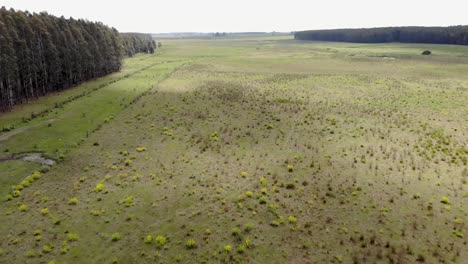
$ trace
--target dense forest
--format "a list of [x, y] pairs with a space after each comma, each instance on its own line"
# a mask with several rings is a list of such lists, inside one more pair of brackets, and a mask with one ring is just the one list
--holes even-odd
[[468, 45], [468, 26], [452, 26], [450, 27], [394, 27], [378, 28], [356, 29], [317, 30], [303, 31], [295, 33], [295, 39], [304, 40], [329, 41], [367, 43], [384, 43], [391, 42], [414, 43], [445, 44]]
[[63, 90], [84, 81], [96, 78], [120, 70], [122, 57], [126, 55], [133, 55], [137, 52], [154, 52], [155, 45], [150, 35], [139, 34], [133, 35], [130, 44], [127, 35], [122, 35], [115, 29], [98, 22], [91, 22], [86, 20], [60, 17], [56, 17], [43, 12], [39, 14], [13, 10], [2, 7], [0, 11], [0, 111], [9, 111], [13, 106], [51, 92]]
[[129, 57], [133, 57], [137, 53], [153, 53], [157, 47], [155, 42], [152, 38], [152, 36], [148, 34], [138, 33], [121, 33], [122, 41], [123, 46], [125, 55]]

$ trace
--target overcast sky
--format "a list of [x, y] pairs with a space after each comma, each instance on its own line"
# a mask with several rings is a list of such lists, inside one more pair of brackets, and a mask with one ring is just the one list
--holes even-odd
[[280, 31], [284, 32], [311, 29], [340, 28], [417, 25], [422, 26], [442, 26], [468, 24], [468, 0], [321, 0], [317, 1], [313, 0], [134, 0], [128, 1], [112, 0], [0, 0], [0, 6], [35, 12], [46, 11], [53, 15], [78, 18], [84, 18], [94, 21], [100, 21], [123, 32], [143, 32], [148, 33], [171, 32], [215, 32]]

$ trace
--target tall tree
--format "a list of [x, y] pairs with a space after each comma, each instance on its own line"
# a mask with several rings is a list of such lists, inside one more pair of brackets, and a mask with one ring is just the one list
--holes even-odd
[[317, 30], [303, 31], [295, 33], [295, 38], [301, 40], [333, 41], [344, 42], [371, 43], [404, 42], [402, 43], [422, 43], [445, 44], [468, 45], [468, 26], [453, 26], [449, 27], [398, 27], [378, 28], [356, 29]]
[[132, 56], [139, 52], [153, 53], [156, 46], [150, 35], [134, 33], [121, 35], [118, 31], [99, 22], [91, 22], [86, 20], [60, 17], [56, 17], [43, 12], [39, 14], [13, 10], [2, 7], [0, 11], [0, 111], [8, 111], [16, 104], [44, 95], [50, 92], [62, 90], [87, 80], [102, 76], [120, 70], [123, 55]]

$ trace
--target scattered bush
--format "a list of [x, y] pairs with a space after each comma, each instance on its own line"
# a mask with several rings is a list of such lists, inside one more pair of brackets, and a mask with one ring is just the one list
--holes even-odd
[[192, 249], [196, 248], [197, 244], [196, 246], [196, 241], [193, 239], [189, 239], [187, 240], [185, 245], [187, 249]]
[[425, 55], [430, 55], [433, 53], [429, 50], [425, 50], [420, 54]]
[[252, 244], [252, 242], [248, 237], [245, 241], [245, 246], [248, 248], [250, 248]]
[[119, 202], [122, 204], [124, 204], [125, 207], [129, 207], [133, 205], [134, 201], [134, 200], [133, 196], [129, 196]]
[[236, 227], [231, 230], [231, 234], [234, 236], [238, 236], [240, 233], [240, 229]]
[[244, 226], [244, 230], [245, 232], [249, 232], [254, 228], [255, 224], [253, 223], [248, 223]]
[[147, 244], [151, 244], [153, 240], [153, 237], [151, 235], [147, 235], [144, 239], [144, 243]]
[[156, 238], [156, 244], [158, 247], [162, 247], [166, 244], [167, 240], [164, 236], [160, 235], [159, 234]]
[[122, 238], [121, 237], [120, 233], [114, 233], [113, 235], [112, 233], [111, 240], [114, 241], [118, 241]]
[[280, 224], [278, 221], [274, 220], [269, 224], [274, 227], [278, 227]]
[[26, 253], [26, 257], [30, 258], [34, 258], [36, 255], [35, 251], [33, 250], [28, 250]]
[[21, 212], [25, 212], [29, 210], [29, 207], [26, 205], [25, 204], [21, 204], [19, 207], [19, 209]]
[[79, 238], [78, 234], [74, 233], [69, 233], [67, 236], [67, 240], [70, 241], [75, 241], [79, 240]]
[[42, 249], [42, 252], [45, 253], [50, 253], [52, 251], [52, 247], [49, 245], [44, 245]]
[[443, 196], [440, 200], [441, 203], [445, 204], [449, 204], [450, 202], [449, 203], [449, 198], [445, 196]]
[[232, 246], [228, 244], [224, 246], [224, 250], [227, 254], [228, 253], [232, 250]]
[[140, 147], [136, 148], [136, 151], [139, 152], [143, 152], [147, 150], [147, 148], [145, 147]]
[[69, 202], [70, 205], [75, 205], [79, 203], [79, 202], [78, 198], [74, 197], [70, 199]]
[[289, 222], [292, 223], [296, 223], [297, 222], [297, 218], [294, 216], [289, 216], [288, 219]]
[[105, 187], [103, 183], [98, 183], [95, 188], [95, 192], [101, 192], [104, 188]]
[[237, 252], [241, 254], [245, 252], [246, 248], [247, 247], [243, 245], [239, 245], [237, 248]]

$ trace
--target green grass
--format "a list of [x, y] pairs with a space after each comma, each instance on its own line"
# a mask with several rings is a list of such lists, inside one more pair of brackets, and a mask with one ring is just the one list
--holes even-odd
[[[466, 220], [468, 216], [468, 173], [466, 169], [468, 109], [468, 68], [467, 47], [391, 43], [379, 45], [342, 43], [298, 42], [282, 37], [216, 40], [167, 40], [159, 54], [146, 59], [160, 64], [94, 92], [91, 96], [68, 103], [57, 115], [63, 118], [50, 126], [33, 128], [1, 144], [11, 152], [32, 151], [34, 146], [52, 156], [57, 148], [67, 152], [66, 157], [21, 192], [20, 196], [0, 205], [2, 210], [0, 232], [6, 239], [0, 240], [0, 262], [106, 263], [116, 259], [119, 263], [229, 262], [250, 263], [360, 263], [391, 262], [462, 263], [467, 257]], [[139, 100], [125, 108], [119, 104], [144, 93]], [[85, 138], [83, 132], [103, 123], [102, 127]], [[19, 184], [29, 173], [26, 167], [23, 176], [7, 184]], [[432, 50], [434, 55], [424, 57], [419, 54], [426, 49]], [[33, 230], [43, 230], [38, 243]], [[104, 122], [110, 113], [115, 113], [112, 120]], [[28, 210], [19, 211], [21, 205], [27, 206]], [[83, 111], [89, 119], [81, 119]], [[67, 139], [58, 144], [57, 138]]]
[[10, 190], [10, 186], [15, 185], [21, 182], [25, 178], [33, 171], [41, 170], [41, 165], [34, 163], [13, 160], [11, 161], [5, 161], [1, 162], [0, 167], [2, 172], [0, 179], [0, 196], [3, 201], [4, 198]]
[[66, 103], [74, 98], [78, 98], [84, 94], [91, 93], [96, 90], [106, 86], [125, 77], [127, 75], [131, 75], [143, 68], [151, 65], [155, 63], [154, 56], [138, 54], [138, 55], [132, 58], [124, 60], [123, 69], [119, 72], [94, 80], [86, 82], [78, 86], [59, 92], [53, 93], [47, 96], [41, 97], [32, 100], [26, 103], [16, 106], [13, 111], [6, 113], [2, 113], [0, 116], [0, 128], [14, 127], [16, 128], [28, 125], [35, 122], [24, 122], [25, 119], [30, 119], [32, 115], [48, 114], [45, 111], [52, 111], [58, 105], [66, 104]]

